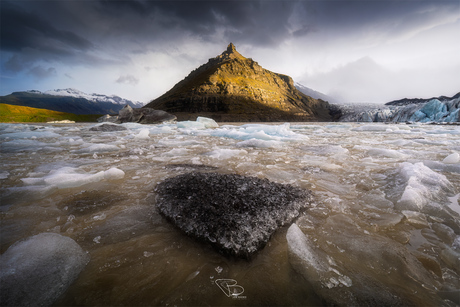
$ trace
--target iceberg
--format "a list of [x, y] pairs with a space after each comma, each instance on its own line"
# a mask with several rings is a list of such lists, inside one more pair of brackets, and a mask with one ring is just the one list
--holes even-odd
[[16, 243], [9, 247], [7, 251], [0, 256], [1, 263], [0, 272], [0, 304], [3, 306], [47, 306], [53, 304], [67, 289], [77, 278], [80, 273], [89, 261], [89, 256], [73, 239], [54, 233], [41, 233]]
[[286, 123], [281, 125], [253, 124], [249, 124], [238, 127], [224, 127], [219, 129], [215, 129], [211, 134], [212, 136], [221, 137], [225, 137], [240, 140], [244, 140], [257, 139], [267, 141], [303, 141], [308, 140], [308, 136], [301, 134], [295, 132], [290, 129], [290, 123]]
[[408, 162], [402, 162], [399, 167], [399, 174], [405, 187], [403, 192], [397, 204], [402, 208], [406, 208], [409, 210], [419, 211], [423, 210], [425, 206], [429, 204], [433, 206], [437, 203], [446, 201], [444, 200], [445, 195], [454, 194], [454, 188], [446, 176], [438, 173], [432, 170], [421, 162], [413, 164]]

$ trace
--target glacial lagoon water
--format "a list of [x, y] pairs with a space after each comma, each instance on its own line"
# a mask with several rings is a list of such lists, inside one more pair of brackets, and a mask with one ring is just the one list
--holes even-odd
[[[123, 305], [138, 306], [175, 305], [179, 306], [202, 305], [222, 306], [287, 305], [317, 306], [325, 304], [455, 306], [460, 304], [460, 126], [417, 124], [302, 123], [282, 124], [221, 124], [217, 127], [205, 124], [182, 123], [155, 125], [123, 124], [125, 131], [107, 132], [89, 131], [96, 124], [0, 124], [1, 240], [0, 252], [4, 254], [13, 243], [49, 231], [73, 239], [89, 256], [89, 261], [77, 278], [54, 303], [54, 305]], [[251, 261], [233, 259], [222, 256], [213, 249], [186, 236], [160, 216], [155, 206], [155, 186], [164, 179], [193, 171], [231, 173], [252, 176], [311, 190], [315, 196], [314, 204], [296, 220], [295, 225], [279, 229], [261, 252]], [[34, 281], [16, 276], [19, 283], [30, 283]], [[22, 259], [16, 266], [21, 269], [29, 264]]]

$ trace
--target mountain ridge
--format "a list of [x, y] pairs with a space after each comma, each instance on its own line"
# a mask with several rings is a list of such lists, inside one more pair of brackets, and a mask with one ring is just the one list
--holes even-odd
[[255, 61], [240, 54], [231, 42], [225, 51], [194, 70], [185, 78], [164, 94], [144, 106], [163, 110], [176, 115], [179, 120], [190, 119], [197, 116], [207, 116], [219, 121], [298, 121], [331, 120], [329, 106], [327, 102], [315, 99], [304, 94], [296, 88], [292, 78], [286, 75], [272, 72], [263, 68]]
[[43, 92], [37, 90], [19, 91], [4, 96], [0, 96], [0, 103], [36, 108], [45, 109], [62, 112], [77, 114], [116, 114], [127, 104], [134, 108], [138, 108], [144, 105], [139, 102], [134, 102], [115, 95], [108, 96], [101, 94], [88, 94], [71, 88], [60, 89]]

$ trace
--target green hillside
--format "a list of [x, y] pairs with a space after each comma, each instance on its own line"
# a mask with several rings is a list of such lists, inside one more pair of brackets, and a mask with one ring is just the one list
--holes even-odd
[[100, 115], [80, 115], [43, 109], [12, 105], [0, 103], [0, 122], [6, 123], [21, 122], [43, 122], [54, 121], [69, 120], [77, 122], [95, 122]]

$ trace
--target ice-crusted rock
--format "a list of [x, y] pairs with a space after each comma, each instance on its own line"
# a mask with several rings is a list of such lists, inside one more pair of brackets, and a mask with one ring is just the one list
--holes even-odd
[[155, 124], [175, 120], [177, 117], [169, 113], [161, 110], [157, 110], [150, 108], [133, 108], [127, 104], [123, 109], [119, 111], [119, 114], [116, 123], [122, 123], [131, 122], [143, 124]]
[[0, 306], [47, 306], [52, 304], [73, 283], [89, 261], [89, 256], [73, 239], [54, 233], [43, 233], [28, 238], [12, 245], [5, 253], [0, 256], [1, 261], [0, 272]]
[[157, 200], [156, 204], [161, 214], [187, 234], [198, 239], [209, 243], [222, 253], [244, 258], [249, 258], [256, 252], [265, 246], [273, 233], [280, 227], [290, 222], [298, 216], [300, 211], [308, 206], [311, 201], [311, 192], [288, 185], [271, 182], [269, 180], [243, 176], [235, 174], [226, 174], [194, 172], [167, 179], [156, 186]]

